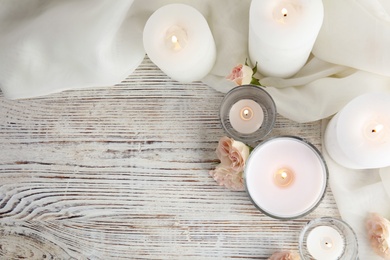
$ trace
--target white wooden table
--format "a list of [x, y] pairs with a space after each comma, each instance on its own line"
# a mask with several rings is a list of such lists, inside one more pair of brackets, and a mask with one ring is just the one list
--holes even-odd
[[[36, 99], [13, 101], [0, 97], [0, 142], [1, 146], [0, 167], [0, 259], [257, 259], [266, 259], [276, 250], [298, 250], [298, 238], [301, 228], [311, 219], [323, 216], [339, 217], [336, 205], [329, 188], [323, 201], [316, 210], [301, 219], [290, 221], [275, 220], [259, 212], [250, 202], [245, 192], [232, 192], [217, 185], [207, 172], [218, 163], [215, 151], [218, 141], [224, 134], [218, 119], [218, 108], [224, 95], [201, 83], [183, 85], [169, 79], [146, 58], [141, 66], [121, 84], [114, 86], [65, 92]], [[321, 122], [299, 124], [278, 116], [275, 128], [270, 136], [289, 134], [305, 138], [321, 149]]]

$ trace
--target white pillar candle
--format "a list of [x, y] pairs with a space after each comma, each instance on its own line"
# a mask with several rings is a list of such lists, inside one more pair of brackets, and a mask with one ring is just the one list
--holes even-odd
[[252, 0], [250, 8], [249, 29], [249, 55], [253, 64], [258, 63], [259, 72], [266, 76], [282, 77], [283, 78], [294, 75], [306, 63], [322, 24], [324, 14], [322, 0]]
[[307, 248], [312, 257], [317, 260], [337, 260], [342, 254], [344, 250], [344, 241], [341, 235], [335, 228], [327, 226], [318, 226], [313, 229], [308, 235], [307, 240]]
[[337, 115], [332, 118], [327, 127], [324, 139], [325, 147], [331, 158], [341, 165], [348, 168], [355, 169], [359, 169], [380, 168], [390, 166], [390, 95], [385, 93], [369, 93], [360, 96], [354, 99], [343, 108]]
[[199, 80], [206, 76], [212, 68], [215, 62], [216, 56], [216, 46], [211, 32], [207, 22], [200, 12], [190, 6], [182, 4], [171, 4], [162, 7], [153, 13], [146, 23], [143, 34], [143, 41], [145, 50], [150, 59], [164, 72], [173, 79], [182, 82], [190, 82]]
[[324, 194], [327, 184], [327, 169], [324, 161], [316, 148], [299, 138], [286, 136], [282, 136], [276, 138], [270, 139], [257, 146], [252, 152], [246, 164], [245, 173], [245, 182], [247, 191], [254, 204], [263, 212], [272, 217], [283, 219], [290, 219], [299, 217], [308, 213], [317, 206]]
[[257, 131], [261, 126], [263, 122], [264, 118], [264, 114], [262, 108], [258, 103], [253, 100], [248, 99], [240, 100], [233, 105], [229, 113], [229, 119], [232, 126], [237, 132], [247, 134], [253, 133]]

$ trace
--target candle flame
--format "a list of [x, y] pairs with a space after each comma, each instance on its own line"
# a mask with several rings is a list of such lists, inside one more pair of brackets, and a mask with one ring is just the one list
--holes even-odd
[[174, 34], [171, 38], [172, 43], [177, 43], [178, 41], [178, 39]]
[[281, 12], [284, 17], [287, 17], [288, 11], [286, 8], [282, 8]]
[[374, 133], [380, 132], [384, 127], [382, 124], [377, 124], [379, 125], [375, 126], [374, 130], [373, 128], [371, 132]]
[[281, 176], [284, 180], [288, 175], [286, 172], [282, 172], [281, 175]]
[[325, 242], [325, 246], [329, 248], [331, 248], [333, 246], [331, 242]]
[[246, 121], [252, 119], [253, 115], [254, 115], [253, 110], [249, 107], [245, 107], [241, 109], [240, 114], [241, 119], [246, 120]]

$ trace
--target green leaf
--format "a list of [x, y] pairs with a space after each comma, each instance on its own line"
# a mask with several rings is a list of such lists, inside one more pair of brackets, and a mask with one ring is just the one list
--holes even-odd
[[255, 85], [261, 86], [264, 87], [260, 84], [259, 79], [252, 77], [252, 79], [250, 83], [250, 84]]
[[252, 76], [256, 74], [257, 70], [257, 61], [256, 63], [252, 70], [253, 73]]
[[247, 62], [247, 57], [244, 64], [247, 66], [249, 66]]

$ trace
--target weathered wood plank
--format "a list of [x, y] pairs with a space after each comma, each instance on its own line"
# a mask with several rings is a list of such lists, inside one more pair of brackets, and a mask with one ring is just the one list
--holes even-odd
[[[306, 217], [292, 221], [278, 221], [265, 216], [255, 209], [244, 192], [232, 192], [217, 186], [207, 172], [217, 164], [215, 149], [218, 141], [224, 134], [218, 119], [218, 107], [224, 95], [201, 83], [181, 84], [170, 80], [146, 58], [139, 68], [126, 80], [116, 86], [70, 91], [36, 99], [12, 101], [0, 97], [0, 253], [0, 259], [136, 259], [265, 259], [276, 250], [297, 250], [299, 231], [308, 220], [322, 216], [338, 216], [335, 202], [329, 190], [320, 206]], [[320, 122], [298, 124], [279, 116], [271, 136], [284, 135], [296, 135], [307, 139], [320, 149], [321, 143]]]

